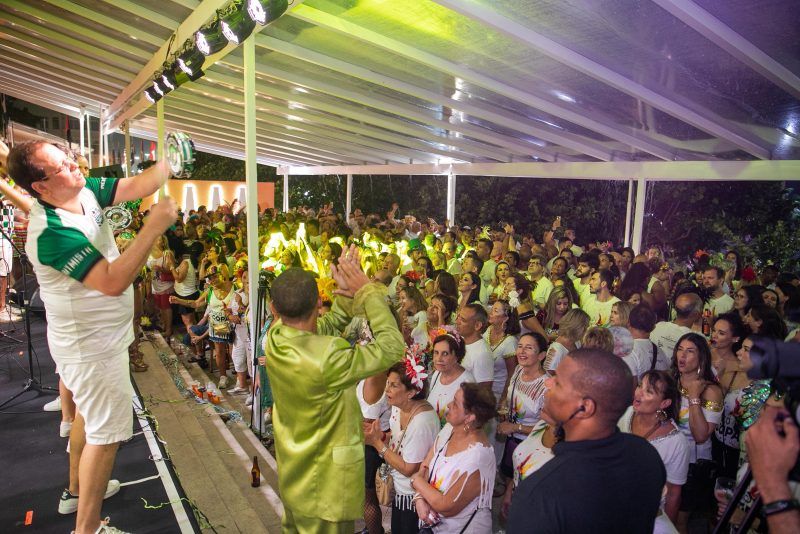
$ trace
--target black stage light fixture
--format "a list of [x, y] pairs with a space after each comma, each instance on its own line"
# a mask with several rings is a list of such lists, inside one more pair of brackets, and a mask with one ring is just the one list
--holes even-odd
[[162, 98], [161, 94], [157, 93], [153, 87], [149, 87], [144, 91], [144, 95], [148, 101], [154, 104], [155, 103]]
[[247, 0], [247, 13], [253, 21], [261, 25], [266, 25], [278, 18], [288, 9], [288, 0]]
[[167, 88], [171, 91], [176, 89], [179, 85], [176, 75], [173, 68], [166, 68], [162, 73], [160, 77], [160, 82], [161, 86]]
[[170, 92], [170, 89], [162, 84], [159, 76], [153, 81], [152, 86], [155, 91], [163, 97]]
[[198, 69], [191, 74], [187, 74], [189, 80], [193, 82], [197, 80], [202, 77], [205, 73], [200, 69]]
[[197, 72], [200, 72], [205, 60], [205, 56], [193, 45], [177, 57], [177, 64], [181, 70], [191, 77]]
[[223, 34], [220, 22], [218, 20], [210, 25], [195, 32], [195, 42], [199, 51], [206, 56], [216, 53], [223, 49], [228, 43], [228, 39]]
[[255, 22], [246, 14], [241, 2], [235, 2], [231, 4], [233, 8], [230, 13], [223, 17], [220, 22], [220, 26], [224, 35], [232, 44], [239, 45], [250, 35], [255, 27]]

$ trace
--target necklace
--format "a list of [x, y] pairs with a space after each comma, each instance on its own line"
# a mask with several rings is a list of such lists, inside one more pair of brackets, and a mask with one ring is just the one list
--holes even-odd
[[[663, 421], [657, 418], [656, 423], [648, 430], [646, 434], [642, 437], [647, 440], [653, 433], [663, 425]], [[634, 412], [631, 418], [630, 427], [630, 432], [633, 433], [633, 426], [634, 418], [638, 415]]]

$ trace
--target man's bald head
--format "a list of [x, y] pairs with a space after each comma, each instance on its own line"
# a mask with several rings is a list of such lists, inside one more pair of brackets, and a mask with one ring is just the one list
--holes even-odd
[[610, 427], [616, 426], [617, 422], [633, 401], [632, 376], [629, 367], [622, 359], [607, 351], [591, 348], [575, 350], [566, 356], [574, 361], [580, 369], [571, 376], [572, 385], [574, 389], [584, 396], [592, 399], [596, 406], [596, 414], [604, 423]]
[[698, 314], [702, 313], [703, 306], [703, 302], [699, 295], [692, 292], [690, 293], [685, 293], [678, 296], [675, 301], [676, 317], [683, 319], [690, 319], [694, 313]]

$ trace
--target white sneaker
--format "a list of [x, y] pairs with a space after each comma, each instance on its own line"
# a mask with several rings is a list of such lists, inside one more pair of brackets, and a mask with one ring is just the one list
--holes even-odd
[[220, 378], [218, 384], [218, 388], [221, 390], [226, 389], [228, 386], [228, 378], [227, 376], [223, 374]]
[[44, 411], [52, 412], [56, 412], [61, 411], [61, 401], [60, 397], [56, 397], [55, 399], [47, 403], [43, 407]]
[[65, 438], [69, 437], [70, 435], [71, 428], [73, 423], [72, 422], [68, 422], [62, 421], [60, 424], [60, 437]]
[[[66, 488], [62, 494], [58, 507], [58, 513], [66, 515], [71, 514], [76, 512], [78, 507], [78, 501], [79, 497], [71, 494]], [[106, 491], [103, 498], [106, 499], [118, 493], [121, 487], [120, 481], [112, 479], [108, 483]], [[105, 531], [97, 531], [101, 533]]]
[[95, 531], [95, 534], [132, 534], [127, 532], [120, 530], [110, 525], [110, 518], [106, 517], [101, 523], [100, 527]]
[[247, 406], [252, 406], [253, 404], [253, 394], [251, 393], [249, 393], [246, 399], [245, 404]]
[[230, 394], [242, 394], [249, 391], [249, 388], [245, 387], [242, 387], [237, 384], [235, 387], [229, 389], [228, 392]]

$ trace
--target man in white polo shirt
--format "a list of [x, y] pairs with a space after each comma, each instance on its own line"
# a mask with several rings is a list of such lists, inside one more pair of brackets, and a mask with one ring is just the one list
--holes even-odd
[[596, 271], [591, 275], [589, 283], [590, 293], [585, 302], [581, 301], [581, 307], [590, 317], [590, 326], [609, 326], [611, 310], [613, 304], [620, 301], [620, 299], [612, 295], [610, 290], [613, 283], [613, 275], [608, 271]]
[[118, 531], [100, 519], [102, 501], [109, 491], [108, 483], [119, 443], [132, 435], [132, 388], [129, 371], [128, 347], [133, 340], [133, 297], [131, 285], [146, 261], [153, 243], [178, 218], [175, 202], [168, 196], [151, 208], [148, 218], [137, 236], [122, 255], [118, 252], [111, 229], [103, 213], [104, 207], [150, 195], [168, 179], [169, 172], [165, 161], [155, 165], [136, 178], [84, 178], [76, 162], [62, 148], [46, 142], [35, 141], [15, 146], [9, 155], [9, 172], [18, 184], [27, 189], [36, 200], [31, 207], [26, 250], [36, 274], [47, 315], [47, 335], [51, 354], [64, 384], [73, 394], [77, 412], [70, 436], [70, 487], [63, 493], [59, 509], [77, 506], [76, 534]]
[[533, 255], [529, 261], [528, 266], [528, 273], [532, 288], [531, 295], [531, 299], [539, 309], [544, 309], [553, 287], [552, 283], [545, 275], [545, 269], [546, 261], [544, 257], [540, 255]]
[[711, 310], [711, 316], [716, 317], [733, 309], [734, 299], [723, 290], [724, 278], [724, 271], [718, 267], [711, 266], [705, 269], [702, 280], [704, 286], [709, 294], [709, 299], [704, 308]]

